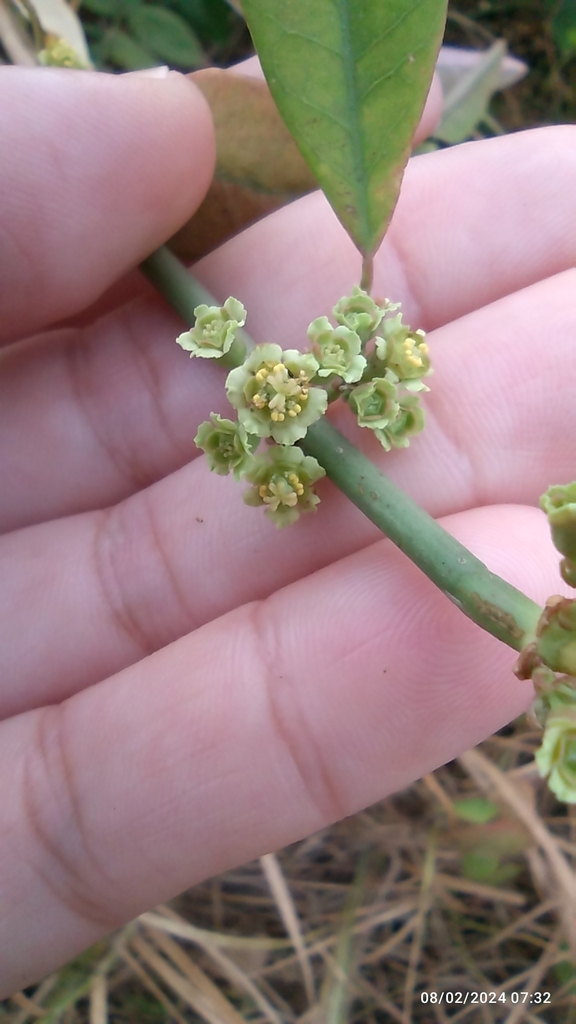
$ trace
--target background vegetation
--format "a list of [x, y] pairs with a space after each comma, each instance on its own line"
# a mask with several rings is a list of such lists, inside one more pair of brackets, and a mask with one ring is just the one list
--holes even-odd
[[[0, 1022], [11, 1024], [40, 1020], [68, 1024], [118, 1022], [258, 1022], [318, 1024], [408, 1022], [576, 1022], [576, 808], [560, 806], [540, 781], [532, 763], [538, 736], [522, 718], [478, 748], [384, 802], [307, 840], [193, 888], [170, 905], [147, 914], [43, 982], [0, 1005]], [[477, 125], [472, 134], [487, 134], [576, 119], [576, 0], [461, 0], [451, 5], [446, 42], [484, 50], [497, 38], [507, 39], [511, 53], [527, 62], [531, 71], [521, 82], [493, 98], [490, 122]], [[79, 11], [95, 65], [110, 72], [167, 63], [182, 70], [233, 63], [250, 54], [250, 42], [242, 18], [223, 0], [83, 0]], [[466, 1003], [430, 1003], [427, 992], [467, 992]], [[496, 1002], [481, 1003], [481, 994], [494, 992]], [[512, 1003], [514, 992], [529, 992], [528, 998]], [[535, 1002], [543, 992], [551, 992], [551, 1002]]]

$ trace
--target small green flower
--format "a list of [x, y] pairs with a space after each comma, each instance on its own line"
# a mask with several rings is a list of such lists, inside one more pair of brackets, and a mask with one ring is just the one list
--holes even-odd
[[217, 414], [211, 412], [210, 421], [205, 421], [199, 426], [195, 441], [196, 445], [205, 452], [210, 469], [220, 475], [227, 475], [232, 471], [236, 479], [240, 479], [251, 461], [253, 453], [259, 444], [259, 438], [248, 435], [241, 424], [221, 417]]
[[431, 371], [428, 346], [425, 341], [425, 332], [420, 330], [412, 332], [408, 326], [402, 323], [402, 317], [400, 313], [394, 317], [383, 320], [379, 329], [379, 335], [376, 339], [376, 355], [396, 376], [408, 390], [427, 390], [421, 382], [423, 376], [429, 375]]
[[363, 290], [355, 285], [350, 296], [341, 298], [333, 309], [333, 314], [338, 324], [344, 326], [357, 333], [364, 343], [372, 338], [385, 313], [389, 309], [397, 309], [397, 305], [391, 305], [386, 299], [383, 305], [379, 305]]
[[399, 448], [409, 447], [409, 438], [417, 434], [423, 430], [425, 424], [424, 413], [420, 406], [420, 401], [418, 395], [408, 395], [399, 398], [399, 410], [395, 419], [386, 428], [377, 428], [374, 432], [385, 450], [389, 451], [392, 447]]
[[196, 322], [193, 328], [179, 336], [176, 341], [183, 349], [190, 352], [190, 356], [196, 356], [206, 358], [219, 358], [230, 350], [238, 328], [244, 325], [246, 317], [246, 311], [241, 302], [231, 296], [221, 307], [200, 304], [194, 311]]
[[375, 431], [383, 431], [394, 422], [400, 411], [397, 388], [393, 380], [387, 377], [381, 377], [360, 385], [353, 389], [349, 397], [349, 403], [352, 410], [356, 415], [360, 426], [369, 428]]
[[266, 507], [266, 515], [280, 528], [296, 521], [302, 512], [313, 511], [320, 500], [313, 490], [313, 484], [325, 475], [325, 471], [313, 456], [305, 456], [299, 447], [273, 446], [264, 454], [255, 456], [245, 476], [253, 485], [244, 495], [244, 501], [249, 505]]
[[247, 431], [261, 437], [270, 436], [280, 445], [290, 445], [304, 437], [309, 426], [323, 415], [327, 408], [328, 397], [324, 388], [310, 387], [310, 381], [317, 373], [319, 365], [313, 355], [295, 350], [282, 351], [279, 345], [265, 344], [256, 347], [242, 365], [232, 370], [227, 377], [226, 386], [229, 401], [238, 411], [238, 418]]
[[540, 504], [547, 516], [551, 527], [553, 543], [559, 552], [565, 556], [561, 562], [560, 568], [563, 579], [571, 586], [576, 586], [576, 481], [567, 485], [557, 485], [550, 487], [540, 500]]
[[548, 778], [548, 785], [559, 799], [568, 803], [576, 803], [576, 707], [568, 708], [551, 712], [547, 718], [542, 745], [534, 757], [541, 775]]
[[38, 53], [38, 61], [42, 66], [64, 67], [78, 69], [87, 69], [88, 65], [79, 56], [74, 48], [63, 38], [49, 34], [46, 38], [46, 43], [45, 48]]
[[312, 350], [318, 361], [319, 365], [318, 376], [323, 377], [335, 374], [348, 383], [359, 381], [368, 362], [361, 353], [361, 339], [357, 333], [345, 326], [332, 327], [327, 317], [319, 317], [310, 324], [307, 333], [312, 342]]

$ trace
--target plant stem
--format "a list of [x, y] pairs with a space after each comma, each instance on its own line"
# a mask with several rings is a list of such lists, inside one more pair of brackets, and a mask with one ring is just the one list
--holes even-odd
[[309, 428], [305, 438], [298, 443], [305, 453], [314, 456], [325, 469], [328, 476], [350, 500], [396, 544], [465, 614], [483, 628], [518, 651], [534, 638], [541, 608], [522, 593], [493, 573], [380, 471], [324, 417]]
[[[515, 650], [520, 650], [534, 639], [541, 608], [522, 593], [493, 573], [385, 476], [324, 417], [309, 428], [305, 438], [298, 443], [304, 452], [315, 456], [335, 485], [410, 558], [470, 619]], [[151, 255], [142, 266], [143, 272], [169, 303], [190, 326], [195, 322], [194, 307], [201, 303], [214, 306], [218, 302], [191, 276], [183, 265], [170, 251], [163, 247]], [[229, 353], [217, 361], [224, 366], [237, 366], [243, 359], [233, 346]], [[255, 343], [242, 331], [242, 341], [249, 350]]]
[[362, 262], [362, 270], [360, 286], [365, 292], [370, 293], [373, 281], [373, 254], [368, 255], [364, 255]]

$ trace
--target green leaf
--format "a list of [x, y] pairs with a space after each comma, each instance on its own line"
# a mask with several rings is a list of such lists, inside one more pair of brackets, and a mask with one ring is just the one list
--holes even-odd
[[556, 4], [556, 14], [552, 22], [552, 30], [555, 41], [563, 56], [568, 57], [576, 52], [576, 0], [562, 0], [559, 6]]
[[186, 22], [176, 13], [156, 5], [147, 4], [134, 9], [129, 15], [131, 29], [139, 42], [168, 63], [183, 67], [194, 67], [204, 63], [204, 55], [198, 39]]
[[446, 0], [243, 0], [243, 10], [272, 93], [286, 123], [335, 212], [361, 252], [368, 257], [378, 247], [397, 200], [403, 171], [410, 153], [412, 139], [424, 105], [442, 35], [446, 11]]
[[117, 0], [82, 0], [82, 13], [86, 10], [94, 14], [104, 17], [113, 17], [117, 7]]
[[482, 797], [471, 797], [454, 801], [454, 809], [458, 817], [466, 821], [479, 824], [485, 824], [496, 816], [498, 812], [498, 807], [491, 801]]
[[97, 48], [97, 56], [102, 60], [127, 70], [138, 70], [155, 66], [159, 63], [156, 56], [137, 44], [130, 36], [118, 29], [111, 29], [106, 32]]

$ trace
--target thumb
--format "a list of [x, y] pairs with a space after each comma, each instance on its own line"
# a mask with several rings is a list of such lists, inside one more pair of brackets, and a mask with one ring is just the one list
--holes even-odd
[[0, 340], [8, 341], [78, 312], [96, 299], [120, 276], [165, 241], [188, 219], [205, 195], [214, 167], [214, 138], [210, 111], [200, 91], [181, 74], [168, 73], [161, 79], [138, 75], [116, 76], [65, 69], [5, 67], [0, 69], [0, 131], [5, 157], [0, 168], [0, 192], [4, 198], [0, 227], [0, 271], [4, 284], [0, 298]]

